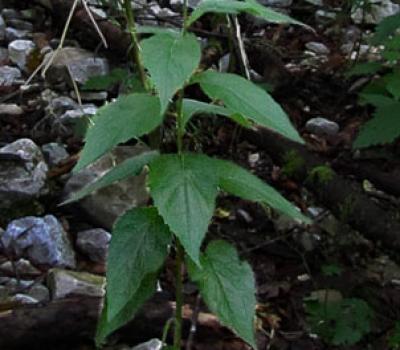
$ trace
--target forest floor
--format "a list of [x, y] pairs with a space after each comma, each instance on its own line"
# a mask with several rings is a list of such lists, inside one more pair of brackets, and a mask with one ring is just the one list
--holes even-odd
[[[304, 225], [273, 212], [267, 208], [227, 195], [218, 197], [217, 210], [206, 239], [225, 238], [237, 247], [241, 257], [249, 261], [255, 272], [257, 291], [257, 341], [260, 349], [299, 350], [326, 349], [395, 349], [400, 347], [400, 272], [398, 251], [363, 232], [349, 217], [353, 215], [363, 217], [364, 213], [352, 213], [351, 203], [339, 210], [320, 200], [321, 194], [315, 193], [305, 178], [297, 174], [299, 157], [288, 148], [283, 156], [278, 157], [243, 130], [225, 119], [195, 117], [186, 140], [189, 149], [236, 161], [272, 185], [314, 220], [313, 225]], [[305, 152], [323, 159], [324, 165], [350, 184], [384, 212], [395, 212], [399, 220], [399, 193], [391, 193], [390, 188], [380, 187], [375, 175], [384, 173], [397, 184], [400, 178], [400, 143], [358, 151], [351, 149], [360, 125], [371, 117], [372, 109], [359, 104], [357, 93], [372, 78], [363, 76], [346, 78], [346, 73], [353, 65], [352, 52], [361, 60], [368, 60], [373, 53], [363, 51], [359, 44], [365, 31], [372, 30], [374, 26], [355, 25], [346, 11], [343, 1], [325, 1], [321, 11], [339, 8], [334, 19], [322, 19], [315, 15], [318, 8], [305, 1], [297, 1], [290, 7], [291, 16], [311, 26], [315, 31], [296, 26], [280, 26], [254, 22], [248, 18], [241, 18], [242, 28], [249, 50], [250, 67], [257, 73], [258, 80], [282, 106], [306, 142]], [[74, 88], [64, 80], [57, 81], [58, 71], [49, 71], [56, 81], [36, 75], [25, 90], [20, 89], [22, 84], [42, 61], [46, 48], [55, 48], [63, 26], [52, 12], [30, 1], [4, 1], [4, 8], [16, 10], [16, 19], [34, 24], [32, 28], [22, 29], [23, 24], [13, 24], [26, 32], [21, 38], [33, 41], [36, 47], [30, 54], [24, 68], [19, 67], [21, 75], [8, 84], [0, 81], [0, 148], [29, 137], [38, 147], [55, 142], [64, 145], [66, 156], [51, 165], [48, 159], [47, 192], [34, 199], [23, 208], [13, 206], [1, 209], [0, 228], [6, 230], [11, 221], [30, 215], [54, 215], [72, 239], [78, 260], [72, 270], [103, 276], [105, 269], [105, 262], [92, 262], [76, 244], [78, 232], [94, 228], [111, 229], [104, 223], [101, 211], [89, 211], [80, 205], [58, 206], [65, 196], [65, 187], [83, 144], [81, 136], [75, 132], [83, 126], [78, 123], [72, 128], [49, 118], [51, 101], [60, 96], [72, 96], [78, 102]], [[91, 335], [96, 320], [75, 315], [73, 320], [79, 320], [85, 331], [79, 332], [80, 324], [64, 323], [61, 318], [66, 311], [61, 307], [59, 314], [33, 326], [38, 335], [33, 337], [24, 324], [13, 337], [13, 326], [18, 328], [21, 321], [15, 310], [19, 308], [47, 312], [49, 300], [28, 306], [7, 296], [4, 300], [0, 298], [0, 338], [11, 334], [12, 341], [0, 343], [2, 349], [23, 348], [24, 342], [39, 342], [29, 348], [52, 349], [93, 349]], [[197, 298], [198, 289], [186, 280], [185, 291], [188, 325], [199, 322], [199, 332], [195, 335], [191, 350], [244, 349], [250, 348], [217, 322]], [[111, 68], [128, 69], [130, 57], [103, 49], [95, 50], [92, 41], [85, 38], [85, 29], [72, 25], [65, 46], [82, 47], [94, 55], [106, 57]], [[160, 326], [148, 316], [147, 331], [135, 332], [135, 326], [116, 333], [108, 349], [129, 349], [148, 335], [159, 337]], [[125, 88], [116, 83], [112, 88], [94, 92], [92, 96], [81, 94], [95, 108], [116, 97]], [[7, 283], [18, 277], [13, 269], [6, 268], [9, 257], [4, 251], [0, 258], [0, 291], [8, 290]], [[173, 300], [173, 263], [171, 258], [160, 282], [166, 301]], [[47, 282], [49, 267], [37, 266], [39, 272], [22, 279], [38, 281], [50, 289], [50, 299], [54, 299], [55, 291]], [[67, 332], [54, 332], [51, 346], [45, 343], [47, 329], [39, 328], [53, 323], [72, 328]], [[3, 39], [0, 48], [0, 67], [16, 65], [4, 51], [16, 37]], [[168, 119], [163, 131], [166, 151], [174, 147], [169, 142], [174, 129]], [[325, 120], [325, 131], [317, 130], [307, 123], [318, 116]], [[344, 53], [343, 44], [354, 43], [354, 49]], [[29, 16], [29, 11], [42, 14], [44, 20]], [[210, 32], [208, 22], [196, 30]], [[385, 226], [378, 215], [369, 219]], [[81, 299], [72, 294], [67, 297], [81, 304]], [[221, 55], [215, 64], [227, 66]], [[94, 199], [105, 205], [106, 195]], [[191, 320], [191, 315], [197, 313], [198, 321]], [[11, 161], [0, 156], [0, 163]], [[8, 17], [7, 28], [14, 26]], [[64, 116], [69, 107], [56, 117]], [[188, 91], [198, 97], [198, 91]]]

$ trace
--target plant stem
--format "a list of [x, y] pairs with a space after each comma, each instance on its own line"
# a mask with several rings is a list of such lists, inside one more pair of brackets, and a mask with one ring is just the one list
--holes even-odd
[[[174, 337], [173, 346], [175, 350], [181, 349], [182, 333], [182, 319], [183, 297], [183, 275], [182, 270], [184, 262], [184, 258], [185, 254], [184, 249], [177, 237], [176, 242], [176, 256], [175, 260], [176, 264], [175, 277], [176, 281], [175, 285], [176, 303], [175, 325], [174, 330]], [[179, 92], [176, 104], [177, 116], [177, 137], [176, 141], [178, 154], [183, 160], [183, 137], [185, 131], [183, 125], [183, 108], [184, 86]], [[184, 24], [182, 30], [182, 35], [185, 35], [187, 31], [188, 5], [188, 0], [184, 0], [183, 13]]]
[[181, 244], [177, 238], [176, 241], [176, 269], [175, 273], [176, 281], [175, 291], [176, 295], [176, 312], [175, 316], [174, 339], [174, 349], [177, 350], [181, 349], [182, 331], [182, 319], [183, 297], [183, 281], [182, 270], [184, 258], [184, 250]]
[[135, 63], [139, 72], [139, 76], [142, 84], [147, 91], [149, 88], [145, 71], [141, 58], [140, 51], [139, 39], [137, 34], [132, 5], [131, 4], [131, 0], [124, 0], [124, 4], [125, 16], [126, 16], [128, 29], [130, 33], [133, 46], [133, 52]]

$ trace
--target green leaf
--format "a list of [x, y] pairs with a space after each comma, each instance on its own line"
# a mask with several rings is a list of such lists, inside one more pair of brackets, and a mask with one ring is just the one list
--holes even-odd
[[261, 125], [276, 131], [289, 138], [300, 143], [304, 143], [297, 131], [292, 125], [286, 114], [280, 106], [267, 92], [249, 81], [235, 74], [224, 73], [220, 73], [213, 71], [206, 71], [195, 77], [194, 81], [199, 83], [204, 92], [212, 99], [218, 99], [222, 100], [227, 108], [234, 113], [238, 113]]
[[159, 93], [161, 104], [161, 112], [164, 113], [168, 106], [170, 100], [179, 89], [181, 89], [194, 72], [200, 63], [201, 53], [200, 46], [195, 36], [191, 34], [177, 36], [169, 34], [158, 34], [141, 42], [143, 61], [151, 76], [151, 78]]
[[163, 34], [174, 35], [178, 37], [180, 34], [180, 32], [173, 28], [164, 27], [154, 26], [150, 26], [142, 25], [137, 27], [137, 33], [152, 34]]
[[359, 63], [353, 66], [346, 74], [347, 77], [362, 75], [366, 75], [378, 73], [377, 72], [382, 69], [382, 64], [377, 62], [366, 62], [364, 63]]
[[234, 247], [223, 241], [213, 241], [208, 246], [206, 251], [201, 257], [201, 269], [189, 260], [188, 263], [188, 269], [191, 279], [197, 283], [201, 294], [209, 308], [217, 315], [223, 324], [233, 329], [238, 335], [256, 349], [254, 334], [254, 318], [256, 302], [255, 295], [255, 283], [252, 270], [248, 263], [240, 261]]
[[391, 74], [390, 74], [385, 77], [386, 83], [386, 88], [389, 93], [397, 100], [400, 98], [400, 73], [397, 69], [396, 71]]
[[162, 116], [160, 113], [160, 105], [157, 97], [144, 94], [135, 94], [121, 96], [114, 102], [102, 107], [92, 119], [93, 124], [88, 130], [85, 141], [86, 142], [78, 162], [73, 171], [77, 172], [95, 161], [108, 151], [121, 142], [125, 142], [132, 138], [139, 137], [151, 131], [159, 125], [162, 121]]
[[107, 264], [107, 320], [110, 321], [118, 315], [139, 289], [143, 280], [148, 274], [152, 274], [158, 271], [164, 262], [168, 252], [168, 245], [171, 241], [171, 235], [169, 230], [155, 208], [135, 208], [124, 213], [117, 221], [114, 227], [109, 250], [109, 254]]
[[365, 123], [362, 127], [356, 139], [353, 144], [353, 148], [363, 148], [375, 145], [390, 143], [400, 136], [400, 118], [399, 114], [400, 106], [400, 102], [395, 101], [391, 104], [387, 104], [377, 108], [373, 118]]
[[266, 183], [243, 168], [229, 161], [215, 159], [216, 172], [218, 173], [220, 179], [219, 184], [222, 189], [227, 192], [247, 200], [265, 203], [275, 209], [293, 218], [302, 220], [304, 222], [310, 222], [310, 220], [306, 217], [292, 204], [288, 201], [277, 191]]
[[116, 68], [111, 71], [108, 75], [93, 76], [86, 82], [82, 88], [82, 90], [93, 90], [97, 91], [106, 90], [110, 88], [114, 85], [123, 81], [124, 81], [129, 73], [126, 69]]
[[313, 332], [317, 333], [321, 338], [330, 344], [339, 346], [348, 345], [353, 345], [360, 341], [364, 335], [370, 332], [370, 326], [373, 316], [373, 311], [365, 301], [355, 298], [350, 298], [332, 302], [307, 301], [305, 304], [308, 316], [307, 320], [311, 327]]
[[241, 125], [245, 127], [249, 127], [250, 123], [244, 118], [238, 114], [234, 114], [226, 108], [218, 105], [205, 103], [200, 101], [189, 99], [184, 99], [182, 108], [183, 112], [183, 119], [182, 123], [184, 128], [188, 122], [194, 115], [199, 114], [215, 114], [224, 116], [229, 118], [235, 121]]
[[396, 14], [385, 18], [380, 22], [376, 28], [375, 33], [371, 40], [371, 44], [376, 45], [380, 45], [384, 43], [384, 39], [385, 41], [390, 35], [394, 34], [396, 30], [400, 27], [400, 14]]
[[288, 16], [265, 7], [254, 0], [239, 1], [233, 0], [203, 0], [197, 8], [192, 13], [188, 20], [188, 25], [190, 25], [207, 13], [234, 14], [247, 13], [266, 20], [272, 23], [283, 23], [303, 25], [305, 24], [295, 20]]
[[157, 274], [149, 274], [143, 278], [138, 289], [130, 298], [118, 314], [113, 317], [108, 317], [109, 310], [106, 296], [99, 321], [98, 322], [95, 339], [96, 345], [99, 348], [103, 343], [107, 336], [131, 320], [142, 305], [156, 292]]
[[139, 174], [145, 166], [160, 154], [156, 151], [149, 151], [151, 152], [146, 152], [139, 155], [126, 160], [113, 168], [100, 178], [72, 195], [68, 200], [64, 201], [61, 205], [69, 204], [70, 203], [79, 200], [93, 192], [110, 185], [116, 182], [124, 179], [131, 176], [135, 176]]
[[215, 208], [215, 199], [217, 195], [217, 175], [213, 169], [213, 163], [212, 159], [202, 155], [190, 154], [185, 154], [181, 156], [175, 155], [162, 155], [150, 163], [149, 181], [150, 191], [156, 207], [166, 223], [178, 238], [191, 258], [197, 263], [199, 262], [199, 250]]

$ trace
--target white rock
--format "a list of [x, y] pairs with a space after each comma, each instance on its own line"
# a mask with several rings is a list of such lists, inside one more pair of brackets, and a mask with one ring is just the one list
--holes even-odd
[[20, 70], [14, 67], [12, 67], [5, 65], [7, 66], [4, 66], [0, 67], [0, 86], [11, 86], [15, 84], [17, 80], [21, 78], [22, 75]]
[[92, 261], [100, 263], [104, 263], [106, 261], [109, 244], [111, 238], [111, 234], [103, 229], [98, 228], [96, 229], [91, 229], [83, 231], [77, 233], [77, 239], [76, 244], [79, 250], [83, 253], [87, 255]]
[[11, 42], [16, 40], [29, 39], [31, 35], [31, 34], [29, 31], [17, 29], [11, 27], [7, 27], [6, 30], [5, 34], [7, 43], [8, 42]]
[[15, 64], [22, 70], [27, 70], [26, 63], [27, 63], [27, 59], [29, 55], [36, 46], [35, 45], [33, 41], [29, 40], [14, 40], [8, 45], [9, 55], [10, 60]]
[[158, 339], [151, 339], [151, 340], [145, 343], [140, 344], [132, 348], [131, 350], [161, 350], [163, 346], [163, 343]]

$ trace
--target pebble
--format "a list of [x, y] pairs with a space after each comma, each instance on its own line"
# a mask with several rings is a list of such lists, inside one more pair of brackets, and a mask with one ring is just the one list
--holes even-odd
[[16, 29], [11, 27], [8, 27], [7, 26], [5, 36], [6, 34], [6, 40], [7, 42], [11, 42], [16, 40], [29, 39], [29, 38], [31, 35], [31, 33], [29, 31]]
[[76, 266], [75, 254], [68, 236], [57, 218], [52, 215], [47, 215], [43, 218], [30, 216], [11, 221], [1, 238], [4, 249], [17, 257], [24, 257], [34, 264], [39, 265], [44, 265], [54, 267], [70, 267], [72, 268]]
[[[67, 96], [61, 96], [59, 97], [51, 98], [51, 96], [48, 100], [48, 105], [46, 108], [46, 111], [55, 115], [59, 116], [69, 110], [74, 110], [79, 108], [79, 105], [71, 98]], [[44, 96], [42, 96], [44, 100], [47, 100]]]
[[22, 70], [27, 70], [26, 63], [27, 65], [27, 60], [29, 55], [36, 46], [35, 45], [33, 41], [29, 40], [14, 40], [8, 45], [9, 55], [10, 60], [15, 64]]
[[27, 21], [22, 20], [18, 19], [11, 19], [7, 21], [7, 23], [8, 25], [16, 29], [23, 30], [30, 32], [34, 31], [33, 30], [33, 24]]
[[18, 276], [31, 277], [35, 277], [40, 275], [41, 271], [39, 270], [31, 264], [28, 260], [21, 258], [13, 264], [12, 265], [11, 261], [7, 261], [0, 265], [0, 271], [11, 275], [13, 274], [17, 274]]
[[144, 343], [138, 345], [132, 348], [131, 350], [161, 350], [163, 347], [163, 342], [158, 339], [152, 339]]
[[8, 59], [9, 59], [8, 50], [7, 48], [0, 47], [0, 65], [5, 64], [3, 63], [7, 63]]
[[267, 6], [277, 7], [286, 8], [291, 6], [293, 2], [293, 0], [259, 0], [259, 1], [262, 5]]
[[325, 45], [323, 43], [317, 42], [309, 42], [305, 44], [306, 49], [317, 54], [322, 55], [327, 55], [330, 53], [330, 49]]
[[5, 40], [6, 36], [6, 24], [3, 17], [0, 14], [0, 41], [1, 41]]
[[47, 174], [48, 168], [44, 160], [43, 154], [38, 146], [31, 139], [20, 139], [1, 148], [0, 149], [0, 176], [0, 208], [6, 208], [20, 201], [28, 201], [39, 197], [47, 192]]
[[39, 283], [36, 283], [25, 293], [29, 296], [35, 299], [39, 302], [46, 302], [50, 300], [50, 292], [48, 288], [44, 285]]
[[55, 300], [62, 299], [72, 295], [78, 295], [92, 297], [103, 297], [105, 294], [104, 286], [105, 282], [105, 278], [103, 277], [85, 272], [79, 272], [60, 269], [55, 268], [49, 271], [47, 280], [47, 284], [49, 287], [52, 299]]
[[[108, 95], [109, 94], [105, 91], [97, 92], [89, 92], [83, 91], [81, 92], [80, 93], [80, 97], [82, 101], [104, 101], [107, 99]], [[77, 100], [77, 97], [75, 91], [72, 91], [70, 96], [76, 100]]]
[[57, 165], [61, 162], [69, 157], [69, 153], [66, 150], [65, 145], [57, 143], [47, 143], [49, 144], [45, 144], [41, 147], [44, 156], [47, 163], [50, 167], [53, 167]]
[[19, 116], [23, 114], [24, 113], [23, 109], [19, 106], [15, 104], [0, 104], [0, 116], [2, 115]]
[[93, 229], [82, 231], [77, 233], [77, 239], [76, 244], [79, 250], [83, 253], [87, 255], [92, 261], [100, 263], [104, 263], [106, 261], [109, 244], [111, 238], [111, 234], [105, 230], [100, 228], [95, 228], [97, 229]]
[[18, 79], [21, 79], [22, 75], [20, 70], [18, 68], [12, 67], [6, 65], [1, 67], [0, 68], [0, 86], [11, 86], [15, 84], [16, 84]]
[[362, 8], [358, 8], [352, 11], [351, 17], [355, 24], [359, 24], [363, 23], [368, 24], [377, 24], [381, 22], [385, 18], [396, 14], [400, 12], [400, 5], [392, 2], [391, 0], [370, 0], [370, 7], [364, 15]]
[[337, 134], [339, 130], [339, 126], [337, 123], [321, 117], [317, 117], [319, 118], [313, 118], [307, 121], [305, 128], [309, 132], [319, 136], [328, 135], [333, 136]]
[[21, 16], [19, 12], [14, 9], [10, 8], [3, 8], [1, 12], [2, 17], [6, 20], [15, 19], [21, 18]]

